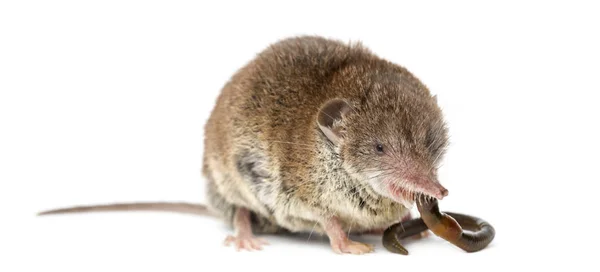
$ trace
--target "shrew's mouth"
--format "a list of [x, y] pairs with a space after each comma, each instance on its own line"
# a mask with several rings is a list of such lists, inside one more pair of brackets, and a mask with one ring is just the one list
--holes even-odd
[[389, 183], [387, 187], [388, 190], [393, 199], [401, 203], [407, 207], [411, 207], [417, 198], [424, 196], [432, 198], [436, 198], [440, 200], [444, 197], [448, 195], [448, 190], [443, 187], [439, 183], [427, 180], [413, 180], [413, 182], [408, 182], [409, 186], [405, 187], [395, 183]]

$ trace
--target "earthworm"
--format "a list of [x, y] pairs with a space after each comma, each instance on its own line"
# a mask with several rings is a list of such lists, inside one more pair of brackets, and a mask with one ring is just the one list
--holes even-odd
[[383, 239], [383, 244], [385, 248], [392, 252], [407, 255], [408, 251], [401, 245], [399, 240], [407, 237], [412, 236], [429, 229], [436, 235], [451, 243], [467, 252], [475, 252], [483, 249], [495, 238], [495, 230], [492, 225], [483, 219], [468, 215], [450, 212], [440, 212], [437, 199], [428, 199], [422, 196], [417, 202], [417, 207], [422, 217], [392, 225], [384, 232]]

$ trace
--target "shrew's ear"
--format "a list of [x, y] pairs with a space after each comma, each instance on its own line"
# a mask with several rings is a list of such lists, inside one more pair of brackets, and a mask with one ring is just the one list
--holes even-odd
[[320, 129], [327, 137], [332, 143], [337, 144], [339, 143], [342, 136], [340, 123], [345, 114], [351, 110], [351, 106], [345, 101], [341, 99], [333, 99], [328, 101], [320, 108], [317, 121]]

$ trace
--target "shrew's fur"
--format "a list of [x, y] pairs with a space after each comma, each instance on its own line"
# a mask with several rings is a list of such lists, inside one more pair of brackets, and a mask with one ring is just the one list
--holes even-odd
[[[254, 231], [258, 232], [307, 231], [324, 232], [321, 224], [326, 217], [337, 216], [344, 229], [363, 231], [385, 228], [399, 221], [409, 210], [401, 204], [377, 192], [369, 183], [380, 175], [394, 175], [385, 171], [385, 165], [405, 164], [407, 173], [435, 168], [447, 145], [447, 131], [435, 99], [421, 82], [404, 68], [376, 56], [359, 43], [353, 44], [312, 36], [301, 36], [279, 41], [257, 55], [255, 59], [239, 70], [223, 88], [205, 128], [203, 173], [207, 180], [207, 190], [210, 210], [224, 215], [230, 223], [235, 207], [244, 207], [253, 212]], [[337, 99], [347, 104], [347, 110], [335, 117], [324, 111], [328, 104]], [[334, 119], [330, 125], [340, 142], [333, 141], [319, 126], [319, 118], [328, 116]], [[386, 147], [385, 155], [375, 154], [375, 144], [381, 144]]]

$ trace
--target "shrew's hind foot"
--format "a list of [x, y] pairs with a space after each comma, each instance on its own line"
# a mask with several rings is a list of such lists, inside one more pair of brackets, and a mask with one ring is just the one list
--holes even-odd
[[224, 242], [226, 246], [233, 244], [235, 245], [236, 250], [250, 250], [248, 251], [257, 250], [261, 250], [263, 245], [268, 245], [267, 241], [261, 238], [258, 238], [253, 235], [251, 223], [250, 212], [247, 208], [236, 208], [235, 214], [233, 220], [233, 225], [236, 235], [230, 235], [226, 238]]

